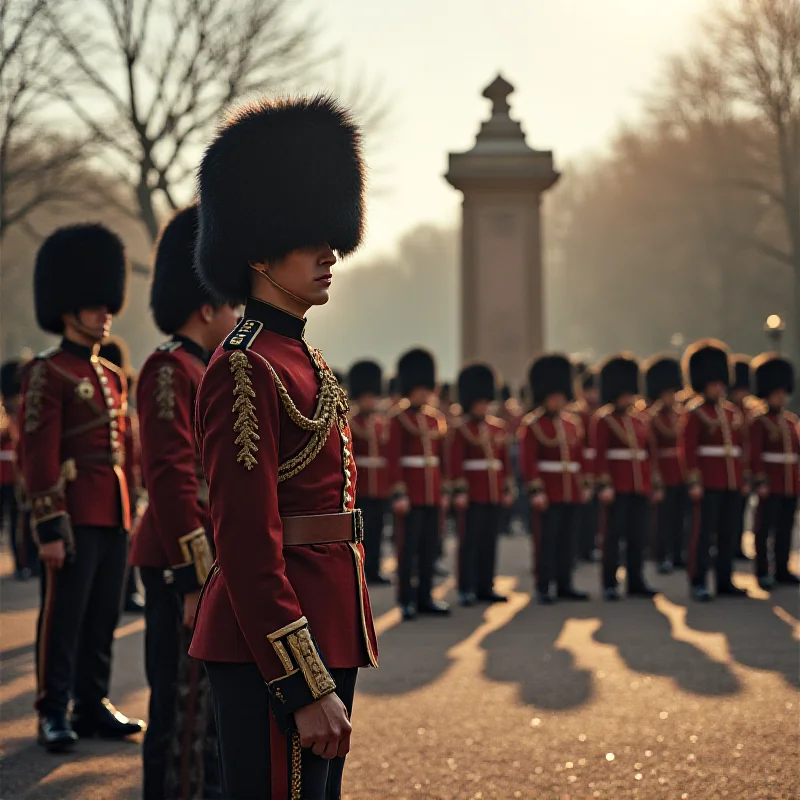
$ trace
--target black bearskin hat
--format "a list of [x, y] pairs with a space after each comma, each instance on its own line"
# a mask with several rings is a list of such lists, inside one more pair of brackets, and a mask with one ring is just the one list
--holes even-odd
[[363, 360], [353, 364], [349, 371], [347, 380], [350, 396], [354, 401], [365, 394], [372, 394], [378, 396], [383, 395], [383, 378], [381, 366], [377, 362], [369, 360]]
[[590, 366], [578, 377], [580, 384], [582, 390], [598, 388], [598, 369], [594, 366]]
[[19, 395], [21, 391], [22, 375], [22, 369], [24, 362], [17, 359], [13, 359], [5, 362], [0, 367], [0, 394], [5, 398], [11, 398]]
[[684, 372], [694, 392], [703, 393], [708, 383], [718, 381], [723, 382], [727, 387], [731, 380], [731, 371], [728, 346], [716, 339], [702, 339], [689, 346], [684, 355]]
[[608, 358], [600, 368], [599, 375], [600, 401], [601, 405], [615, 404], [621, 395], [628, 393], [639, 394], [639, 379], [640, 375], [639, 366], [633, 355], [629, 353], [621, 353]]
[[736, 354], [731, 357], [733, 383], [729, 386], [729, 390], [745, 389], [749, 393], [751, 389], [751, 378], [750, 357], [740, 354]]
[[645, 379], [645, 389], [647, 398], [652, 401], [658, 400], [662, 394], [667, 391], [679, 392], [684, 386], [680, 362], [674, 357], [667, 355], [661, 355], [652, 357], [641, 366]]
[[97, 354], [121, 369], [127, 376], [131, 375], [133, 371], [128, 347], [124, 340], [116, 336], [111, 336], [102, 343]]
[[397, 376], [393, 376], [388, 379], [387, 385], [387, 392], [390, 398], [400, 393], [399, 382]]
[[416, 348], [406, 352], [398, 361], [397, 370], [400, 394], [406, 396], [416, 388], [425, 388], [433, 391], [436, 385], [435, 368], [435, 362], [433, 357], [427, 350]]
[[176, 213], [161, 231], [156, 248], [153, 276], [150, 294], [150, 305], [156, 325], [166, 335], [173, 335], [185, 324], [190, 315], [204, 305], [214, 303], [214, 299], [194, 271], [194, 253], [197, 234], [198, 216], [197, 204], [192, 204]]
[[45, 240], [37, 253], [34, 274], [34, 297], [37, 322], [44, 331], [56, 334], [64, 333], [62, 314], [105, 305], [114, 316], [123, 308], [127, 278], [127, 267], [123, 243], [116, 235], [101, 224], [79, 224], [58, 229]]
[[574, 400], [574, 367], [568, 358], [560, 354], [545, 354], [535, 359], [532, 363], [529, 370], [529, 383], [534, 407], [540, 406], [548, 396], [557, 393], [563, 393], [568, 401]]
[[779, 389], [784, 389], [789, 394], [793, 394], [795, 386], [795, 375], [793, 365], [789, 360], [777, 353], [769, 352], [757, 356], [751, 363], [751, 368], [753, 373], [755, 394], [759, 399], [767, 399], [772, 392]]
[[457, 387], [458, 401], [465, 413], [469, 413], [475, 403], [483, 400], [493, 402], [497, 396], [497, 377], [495, 371], [488, 365], [481, 363], [466, 365], [459, 373]]
[[342, 257], [352, 252], [360, 245], [364, 224], [364, 168], [361, 151], [361, 134], [349, 111], [330, 96], [320, 95], [310, 98], [262, 100], [232, 111], [203, 156], [198, 175], [199, 202], [199, 229], [195, 264], [201, 278], [213, 293], [226, 302], [243, 303], [250, 293], [251, 265], [281, 259], [294, 249], [326, 243]]

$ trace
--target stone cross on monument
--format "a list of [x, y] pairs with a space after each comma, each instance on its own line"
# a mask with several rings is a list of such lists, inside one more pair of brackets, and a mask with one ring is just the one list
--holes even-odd
[[508, 97], [515, 88], [499, 74], [482, 94], [492, 102], [491, 118], [482, 124], [474, 147], [467, 152], [449, 154], [448, 182], [463, 193], [461, 275], [461, 356], [464, 361], [485, 360], [501, 372], [504, 380], [513, 385], [524, 384], [526, 367], [534, 354], [543, 349], [542, 271], [540, 221], [541, 196], [559, 177], [553, 166], [553, 151], [538, 151], [528, 146], [520, 123], [511, 118]]

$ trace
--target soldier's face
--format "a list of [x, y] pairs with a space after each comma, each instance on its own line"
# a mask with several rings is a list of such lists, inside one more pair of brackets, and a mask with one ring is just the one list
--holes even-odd
[[591, 406], [596, 406], [598, 402], [599, 398], [599, 393], [597, 389], [589, 387], [583, 390], [583, 395], [586, 402]]
[[725, 397], [727, 386], [721, 381], [713, 381], [708, 383], [704, 393], [706, 397], [712, 400], [717, 400]]
[[108, 337], [111, 329], [112, 317], [106, 306], [81, 309], [73, 314], [65, 314], [63, 318], [66, 332], [78, 341], [99, 342]]
[[377, 395], [370, 393], [365, 393], [358, 398], [357, 403], [360, 410], [366, 413], [373, 413], [377, 408], [379, 403], [379, 399]]
[[662, 393], [660, 398], [663, 405], [668, 408], [672, 408], [675, 402], [675, 392], [671, 390]]
[[766, 399], [770, 408], [782, 408], [786, 406], [788, 401], [788, 394], [786, 390], [781, 388], [774, 391], [769, 394]]
[[270, 263], [268, 275], [280, 286], [303, 301], [308, 303], [308, 306], [322, 305], [328, 302], [333, 275], [333, 267], [338, 260], [334, 252], [327, 243], [302, 248], [291, 252], [281, 261]]
[[550, 413], [558, 413], [563, 409], [567, 402], [566, 395], [560, 392], [556, 392], [547, 396], [544, 403], [546, 411]]
[[471, 411], [472, 415], [478, 418], [483, 418], [488, 415], [490, 402], [487, 400], [479, 400], [472, 404]]

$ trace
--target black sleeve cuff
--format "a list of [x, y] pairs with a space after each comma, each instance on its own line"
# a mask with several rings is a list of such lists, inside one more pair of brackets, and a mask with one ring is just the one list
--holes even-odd
[[41, 544], [50, 543], [55, 541], [62, 540], [71, 548], [73, 544], [73, 538], [70, 517], [65, 513], [60, 513], [55, 516], [36, 521], [35, 526], [35, 537], [37, 542]]
[[183, 595], [200, 590], [203, 584], [198, 580], [198, 573], [194, 563], [190, 563], [171, 568], [173, 576], [173, 587], [179, 594]]
[[[298, 670], [268, 683], [271, 709], [277, 725], [282, 734], [296, 729], [294, 718], [295, 711], [314, 702], [319, 698], [314, 696], [302, 672]], [[335, 684], [325, 693], [329, 694], [335, 691]]]

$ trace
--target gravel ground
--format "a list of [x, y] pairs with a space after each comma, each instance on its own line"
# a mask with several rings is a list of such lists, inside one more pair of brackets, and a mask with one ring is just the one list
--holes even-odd
[[[399, 623], [390, 588], [376, 590], [372, 597], [380, 633], [381, 669], [362, 672], [355, 709], [353, 747], [346, 774], [345, 797], [349, 800], [396, 798], [582, 800], [586, 798], [664, 798], [670, 800], [776, 800], [800, 797], [799, 725], [800, 613], [797, 591], [760, 592], [747, 572], [737, 573], [736, 581], [750, 590], [750, 600], [726, 599], [702, 606], [689, 603], [683, 574], [651, 581], [666, 592], [653, 600], [538, 607], [530, 600], [529, 543], [519, 536], [501, 542], [500, 589], [510, 592], [511, 602], [489, 608], [457, 609], [452, 618]], [[69, 757], [44, 754], [33, 740], [33, 635], [37, 587], [7, 578], [2, 581], [0, 723], [3, 756], [0, 799], [128, 800], [139, 797], [140, 743], [85, 742]], [[144, 716], [147, 698], [143, 673], [142, 619], [126, 615], [121, 621], [116, 644], [113, 699], [126, 714]], [[577, 586], [597, 593], [597, 568], [586, 564], [578, 570]], [[438, 591], [452, 600], [452, 580], [445, 580]]]

